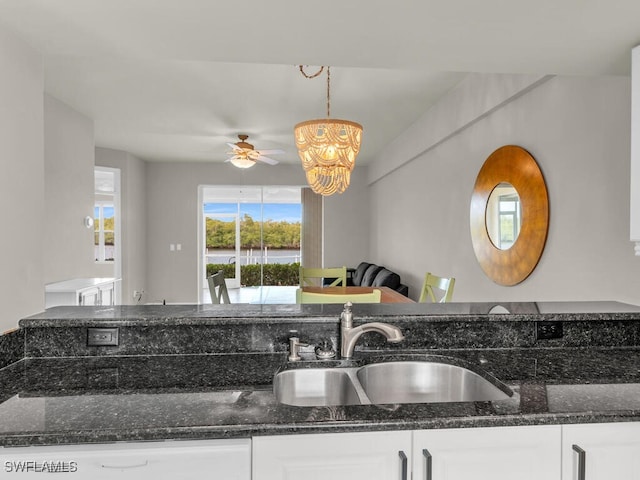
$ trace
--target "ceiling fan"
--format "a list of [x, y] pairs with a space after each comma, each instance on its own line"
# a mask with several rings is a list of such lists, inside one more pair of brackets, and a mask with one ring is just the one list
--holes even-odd
[[232, 149], [232, 151], [228, 152], [232, 156], [225, 162], [230, 162], [235, 166], [239, 168], [250, 168], [258, 161], [260, 161], [272, 165], [277, 165], [278, 161], [264, 155], [272, 155], [286, 153], [282, 150], [277, 149], [267, 150], [256, 150], [252, 144], [246, 142], [249, 135], [241, 134], [237, 136], [241, 141], [234, 143], [227, 143]]

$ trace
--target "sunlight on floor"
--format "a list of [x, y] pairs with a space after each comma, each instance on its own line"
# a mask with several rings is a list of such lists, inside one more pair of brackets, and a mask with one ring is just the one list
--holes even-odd
[[[245, 287], [228, 289], [230, 300], [233, 304], [296, 304], [296, 293], [297, 286], [263, 286], [261, 287]], [[204, 303], [210, 303], [210, 296], [208, 290], [204, 292]]]

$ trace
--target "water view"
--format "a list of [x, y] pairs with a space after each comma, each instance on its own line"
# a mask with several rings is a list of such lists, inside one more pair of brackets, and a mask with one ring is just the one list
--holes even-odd
[[236, 251], [232, 249], [221, 249], [207, 248], [206, 255], [206, 263], [215, 264], [233, 264], [238, 263], [242, 265], [271, 264], [279, 264], [300, 263], [301, 253], [299, 249], [273, 249], [265, 248], [264, 250], [256, 249], [241, 249], [238, 258], [236, 255]]

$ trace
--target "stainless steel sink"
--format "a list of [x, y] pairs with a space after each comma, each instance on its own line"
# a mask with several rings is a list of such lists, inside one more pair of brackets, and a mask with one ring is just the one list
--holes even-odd
[[443, 402], [466, 402], [504, 400], [511, 396], [481, 376], [463, 367], [442, 363], [411, 361], [367, 364], [357, 372], [357, 377], [367, 396], [373, 404], [417, 403]]
[[278, 401], [285, 404], [300, 406], [320, 406], [361, 404], [357, 391], [349, 376], [349, 369], [312, 368], [282, 371], [276, 375], [274, 381], [274, 392]]
[[509, 399], [512, 394], [511, 390], [505, 385], [495, 380], [496, 385], [482, 376], [464, 367], [443, 363], [427, 361], [392, 361], [394, 362], [374, 363], [356, 368], [310, 368], [286, 370], [278, 373], [274, 379], [274, 392], [278, 401], [285, 404], [300, 406], [311, 406], [420, 403], [493, 401]]

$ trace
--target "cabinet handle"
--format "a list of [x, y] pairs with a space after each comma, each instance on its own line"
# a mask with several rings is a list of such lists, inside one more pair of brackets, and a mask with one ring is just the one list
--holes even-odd
[[578, 461], [577, 480], [585, 480], [586, 452], [581, 448], [577, 445], [573, 444], [572, 448], [578, 455]]
[[425, 480], [432, 480], [432, 456], [428, 450], [427, 449], [423, 449], [422, 453], [425, 458]]
[[408, 466], [407, 457], [403, 451], [398, 451], [401, 462], [401, 480], [408, 480]]

